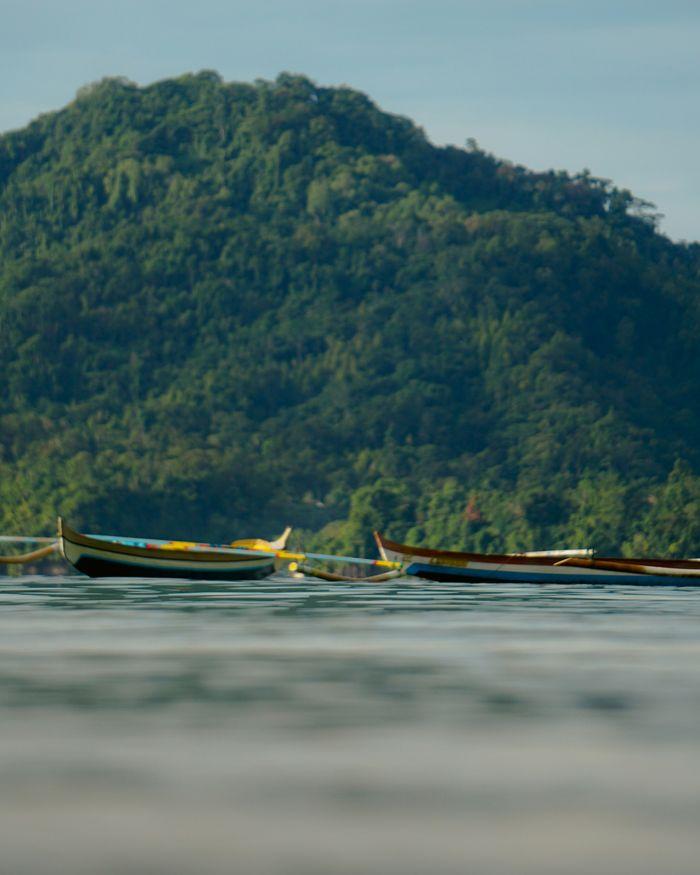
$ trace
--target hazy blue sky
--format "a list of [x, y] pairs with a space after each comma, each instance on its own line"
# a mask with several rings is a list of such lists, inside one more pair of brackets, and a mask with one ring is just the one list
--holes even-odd
[[384, 109], [409, 116], [425, 128], [433, 142], [462, 144], [471, 136], [490, 152], [533, 168], [588, 169], [654, 202], [666, 216], [662, 228], [674, 238], [700, 240], [700, 0], [254, 0], [0, 0], [0, 131], [20, 127], [41, 112], [57, 109], [72, 99], [79, 86], [107, 75], [124, 75], [142, 84], [188, 71], [216, 68], [228, 81], [273, 78], [281, 69], [305, 73], [322, 84], [350, 84], [368, 93]]

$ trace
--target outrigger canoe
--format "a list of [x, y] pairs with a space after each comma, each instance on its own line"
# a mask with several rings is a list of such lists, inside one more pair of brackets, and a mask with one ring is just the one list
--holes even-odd
[[375, 531], [374, 536], [383, 561], [402, 563], [406, 574], [437, 581], [456, 582], [509, 582], [571, 584], [583, 583], [658, 586], [700, 586], [700, 560], [628, 559], [594, 556], [591, 551], [579, 550], [516, 554], [484, 554], [430, 549], [394, 542]]
[[[105, 535], [83, 534], [73, 530], [59, 517], [58, 524], [58, 537], [59, 549], [66, 561], [79, 571], [91, 577], [120, 577], [181, 578], [197, 580], [245, 580], [265, 578], [275, 571], [275, 551], [283, 550], [291, 528], [273, 542], [260, 539], [233, 542], [229, 545], [199, 544], [195, 542], [171, 541]], [[257, 556], [254, 551], [271, 551], [266, 555]]]

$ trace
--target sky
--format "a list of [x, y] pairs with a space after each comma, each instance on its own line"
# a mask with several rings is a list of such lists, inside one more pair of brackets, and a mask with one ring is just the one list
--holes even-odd
[[436, 144], [464, 144], [469, 137], [497, 156], [534, 169], [588, 170], [655, 204], [664, 216], [660, 228], [674, 240], [700, 241], [700, 0], [118, 0], [0, 0], [0, 132], [21, 127], [40, 113], [55, 110], [72, 100], [79, 87], [106, 76], [123, 75], [140, 84], [201, 69], [216, 70], [227, 80], [273, 79], [281, 70], [305, 74], [321, 85], [347, 84], [365, 92], [385, 110], [412, 118]]

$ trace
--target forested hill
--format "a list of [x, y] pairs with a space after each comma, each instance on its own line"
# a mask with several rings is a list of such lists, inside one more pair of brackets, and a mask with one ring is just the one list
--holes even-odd
[[368, 551], [371, 527], [437, 545], [510, 550], [568, 545], [700, 556], [700, 246], [674, 244], [655, 230], [653, 215], [629, 194], [587, 174], [533, 173], [480, 151], [479, 146], [436, 148], [411, 121], [382, 112], [365, 96], [348, 88], [323, 88], [300, 76], [281, 75], [274, 83], [226, 84], [214, 73], [199, 73], [141, 88], [123, 80], [107, 80], [82, 90], [72, 104], [0, 139], [0, 531], [50, 532], [57, 512], [87, 530], [222, 539], [251, 534], [273, 535], [286, 521], [306, 530], [305, 544]]

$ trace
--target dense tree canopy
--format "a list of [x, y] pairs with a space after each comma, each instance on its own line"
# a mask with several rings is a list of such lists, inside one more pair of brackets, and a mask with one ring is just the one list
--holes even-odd
[[475, 146], [437, 148], [408, 120], [382, 112], [365, 96], [348, 88], [322, 88], [301, 76], [282, 75], [275, 81], [230, 85], [206, 71], [144, 87], [111, 78], [81, 90], [72, 104], [0, 139], [0, 370], [4, 387], [0, 420], [0, 531], [47, 532], [58, 512], [89, 530], [219, 539], [272, 532], [288, 521], [303, 529], [306, 544], [369, 552], [372, 527], [444, 547], [516, 549], [593, 544], [600, 549], [700, 555], [700, 246], [674, 244], [656, 231], [650, 207], [591, 174], [534, 173], [488, 155]]

